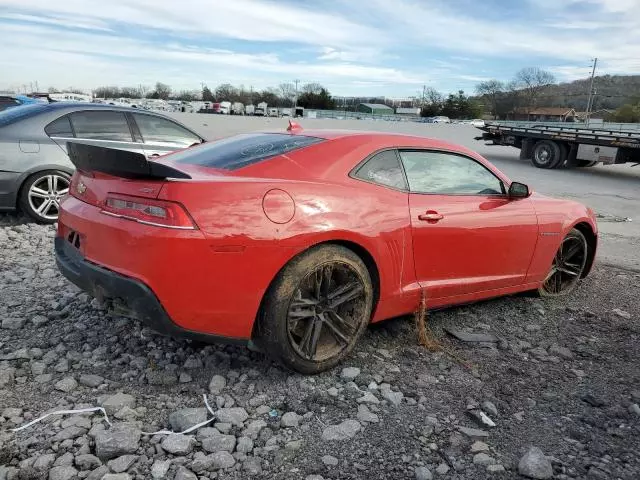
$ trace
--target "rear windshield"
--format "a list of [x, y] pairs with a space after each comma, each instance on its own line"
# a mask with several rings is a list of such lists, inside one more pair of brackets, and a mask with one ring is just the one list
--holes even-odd
[[290, 152], [323, 141], [321, 138], [307, 136], [284, 134], [243, 134], [226, 139], [209, 143], [195, 149], [188, 149], [171, 155], [170, 160], [177, 163], [183, 163], [228, 170], [235, 170], [261, 161], [269, 158]]
[[7, 109], [0, 112], [0, 127], [8, 125], [18, 121], [22, 119], [37, 115], [41, 112], [45, 111], [49, 108], [48, 104], [42, 103], [38, 103], [36, 104], [31, 104], [18, 106]]

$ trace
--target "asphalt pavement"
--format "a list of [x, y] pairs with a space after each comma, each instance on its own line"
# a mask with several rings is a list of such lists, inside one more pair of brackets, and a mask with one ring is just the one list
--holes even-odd
[[[361, 120], [314, 119], [304, 118], [295, 120], [304, 128], [319, 128], [381, 131], [406, 133], [440, 139], [463, 145], [476, 151], [487, 158], [512, 179], [528, 184], [534, 190], [550, 196], [574, 199], [588, 205], [601, 216], [599, 226], [601, 232], [598, 261], [624, 268], [640, 271], [640, 166], [634, 168], [630, 165], [599, 166], [564, 170], [546, 170], [535, 168], [530, 162], [519, 159], [519, 150], [511, 147], [485, 145], [482, 141], [473, 140], [481, 133], [477, 128], [466, 125], [448, 124], [426, 124], [411, 122], [394, 122]], [[181, 113], [169, 114], [192, 128], [208, 140], [259, 130], [286, 130], [288, 119], [280, 118], [246, 117]]]

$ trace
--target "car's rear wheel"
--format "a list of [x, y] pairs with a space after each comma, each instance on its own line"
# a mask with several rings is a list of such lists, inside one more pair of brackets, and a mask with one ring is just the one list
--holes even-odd
[[19, 205], [21, 210], [38, 222], [43, 223], [53, 223], [58, 219], [60, 201], [69, 191], [70, 180], [71, 176], [64, 172], [55, 170], [49, 170], [36, 173], [29, 177], [22, 186], [19, 199]]
[[563, 240], [553, 260], [551, 268], [543, 284], [538, 290], [540, 296], [552, 297], [566, 295], [574, 290], [582, 277], [588, 258], [588, 244], [584, 235], [578, 229], [572, 229]]
[[368, 325], [372, 311], [373, 297], [373, 287], [369, 273], [363, 261], [352, 251], [339, 245], [322, 245], [311, 249], [292, 260], [279, 274], [264, 299], [255, 340], [263, 350], [289, 368], [305, 374], [321, 372], [334, 366], [350, 353]]

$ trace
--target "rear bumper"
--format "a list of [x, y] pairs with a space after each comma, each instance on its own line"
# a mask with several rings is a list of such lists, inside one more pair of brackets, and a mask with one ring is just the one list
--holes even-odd
[[246, 344], [248, 340], [193, 331], [178, 326], [169, 316], [152, 290], [142, 282], [99, 266], [86, 260], [82, 255], [69, 241], [61, 237], [55, 237], [55, 253], [56, 263], [61, 273], [73, 283], [96, 298], [105, 298], [119, 301], [140, 321], [159, 333], [171, 336], [187, 338], [199, 341]]

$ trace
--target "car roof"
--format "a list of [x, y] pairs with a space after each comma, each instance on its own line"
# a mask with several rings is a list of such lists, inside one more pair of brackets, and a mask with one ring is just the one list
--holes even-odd
[[[34, 122], [34, 125], [42, 124], [46, 124], [59, 117], [70, 113], [89, 110], [94, 111], [98, 110], [136, 113], [155, 116], [167, 119], [177, 124], [199, 136], [193, 129], [188, 127], [177, 120], [156, 111], [152, 111], [124, 106], [86, 102], [57, 102], [47, 103], [37, 101], [32, 103], [7, 109], [0, 113], [4, 114], [9, 111], [14, 111], [12, 115], [7, 115], [4, 119], [0, 117], [0, 126], [5, 126], [14, 125], [21, 122]], [[23, 109], [30, 109], [29, 111]]]
[[[327, 140], [338, 140], [352, 138], [359, 138], [364, 141], [367, 140], [373, 140], [377, 143], [385, 143], [389, 147], [409, 147], [413, 146], [423, 148], [428, 148], [455, 151], [468, 154], [477, 155], [476, 153], [461, 145], [433, 138], [402, 133], [358, 130], [324, 129], [297, 129], [288, 133], [295, 135], [308, 136], [320, 138]], [[264, 133], [286, 133], [272, 130]]]

